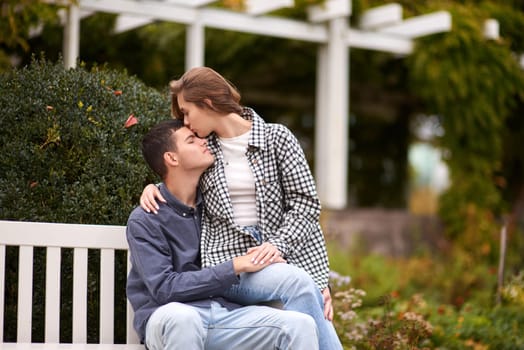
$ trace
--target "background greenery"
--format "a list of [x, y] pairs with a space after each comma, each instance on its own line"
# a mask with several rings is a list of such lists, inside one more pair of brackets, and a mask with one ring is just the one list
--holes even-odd
[[[406, 161], [409, 144], [417, 138], [410, 128], [418, 117], [436, 115], [446, 133], [432, 142], [443, 151], [451, 173], [452, 185], [441, 198], [439, 216], [443, 222], [448, 244], [442, 251], [426, 252], [400, 259], [360, 254], [358, 245], [349, 251], [329, 246], [333, 270], [352, 277], [351, 285], [341, 285], [337, 299], [337, 328], [343, 331], [346, 348], [386, 349], [398, 338], [403, 339], [398, 348], [487, 349], [522, 349], [522, 292], [524, 205], [524, 156], [521, 145], [524, 134], [524, 74], [516, 58], [524, 52], [524, 2], [517, 0], [497, 1], [439, 0], [401, 1], [405, 18], [443, 9], [452, 13], [453, 30], [417, 40], [414, 53], [406, 58], [352, 48], [350, 56], [350, 158], [348, 183], [350, 207], [406, 208], [411, 173]], [[99, 13], [81, 20], [81, 68], [66, 72], [59, 65], [63, 29], [58, 21], [57, 8], [36, 0], [3, 0], [0, 25], [0, 70], [5, 72], [0, 79], [0, 149], [0, 219], [124, 224], [144, 183], [153, 181], [136, 149], [141, 135], [155, 120], [169, 117], [164, 91], [168, 81], [184, 72], [185, 26], [159, 22], [128, 32], [111, 35], [116, 17]], [[298, 136], [313, 166], [316, 44], [206, 29], [206, 64], [225, 74], [242, 91], [244, 104], [252, 106], [268, 120], [286, 123]], [[507, 223], [509, 237], [505, 290], [498, 290], [496, 279], [500, 226]], [[362, 11], [392, 1], [354, 0], [351, 24], [356, 27]], [[487, 41], [483, 36], [483, 23], [486, 18], [496, 18], [500, 24], [501, 39]], [[305, 6], [313, 2], [304, 0], [276, 15], [305, 19]], [[38, 61], [28, 68], [13, 70], [13, 66], [25, 67], [42, 51], [50, 62]], [[242, 6], [242, 0], [219, 1], [218, 5], [235, 9]], [[45, 23], [41, 35], [29, 36], [33, 24]], [[132, 113], [140, 123], [125, 129], [124, 124]], [[365, 288], [366, 296], [351, 291], [351, 287]], [[500, 304], [494, 302], [497, 291], [505, 296]]]
[[[443, 198], [440, 215], [445, 220], [448, 233], [453, 236], [479, 231], [485, 240], [500, 217], [506, 215], [513, 225], [524, 220], [515, 217], [515, 209], [524, 206], [524, 159], [517, 146], [523, 132], [522, 116], [523, 72], [514, 56], [524, 52], [524, 4], [520, 1], [449, 1], [426, 0], [422, 1], [395, 1], [402, 5], [406, 17], [447, 9], [452, 15], [453, 28], [451, 32], [433, 35], [417, 40], [415, 52], [404, 59], [373, 51], [352, 49], [350, 56], [350, 159], [348, 183], [350, 206], [400, 208], [407, 207], [409, 189], [408, 146], [416, 137], [409, 128], [419, 115], [438, 115], [445, 131], [444, 136], [434, 141], [448, 156], [447, 162], [451, 170], [452, 186]], [[238, 86], [243, 95], [243, 103], [255, 107], [267, 120], [282, 122], [291, 127], [301, 140], [311, 164], [313, 165], [315, 76], [317, 47], [313, 44], [212, 29], [206, 29], [206, 64], [220, 71]], [[185, 27], [179, 24], [158, 22], [127, 32], [111, 35], [115, 19], [114, 15], [96, 14], [81, 20], [81, 59], [88, 65], [107, 62], [111, 68], [124, 69], [160, 91], [164, 89], [168, 80], [180, 76], [184, 71]], [[4, 38], [18, 37], [18, 40], [0, 40], [0, 47], [6, 57], [15, 57], [21, 66], [30, 62], [31, 54], [43, 51], [50, 60], [56, 60], [61, 52], [63, 28], [49, 9], [43, 10], [36, 0], [25, 0], [27, 12], [17, 11], [12, 17], [19, 31], [9, 31]], [[360, 15], [365, 9], [394, 1], [353, 0], [351, 24], [357, 27]], [[483, 38], [483, 23], [486, 18], [496, 18], [500, 23], [501, 39], [494, 41]], [[294, 8], [279, 11], [276, 15], [305, 19], [307, 5], [320, 1], [297, 1]], [[30, 38], [23, 35], [35, 18], [44, 18], [46, 25], [40, 35]], [[236, 9], [242, 6], [242, 0], [217, 1], [214, 6], [225, 6]]]
[[[394, 258], [373, 254], [363, 254], [358, 245], [347, 251], [332, 243], [329, 247], [331, 268], [338, 273], [330, 278], [333, 287], [336, 327], [346, 349], [402, 350], [407, 349], [442, 349], [471, 350], [504, 349], [511, 350], [524, 349], [524, 272], [520, 253], [524, 247], [524, 241], [521, 236], [511, 254], [512, 258], [507, 267], [510, 271], [500, 291], [500, 302], [497, 302], [497, 266], [474, 258], [469, 251], [457, 247], [404, 258]], [[346, 276], [352, 276], [349, 284]]]

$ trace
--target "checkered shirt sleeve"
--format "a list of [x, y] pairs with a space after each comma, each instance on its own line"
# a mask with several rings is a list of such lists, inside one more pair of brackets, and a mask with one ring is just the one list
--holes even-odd
[[[299, 142], [289, 129], [282, 125], [266, 123], [250, 109], [245, 109], [244, 117], [254, 120], [247, 155], [255, 180], [258, 221], [263, 240], [271, 243], [277, 247], [288, 263], [301, 267], [310, 274], [321, 290], [328, 285], [329, 266], [324, 236], [319, 223], [319, 219], [321, 207], [316, 191], [314, 180]], [[245, 253], [247, 249], [258, 244], [252, 236], [233, 222], [233, 211], [226, 183], [222, 153], [215, 137], [211, 137], [208, 144], [215, 156], [215, 164], [202, 176], [201, 185], [205, 203], [205, 212], [202, 228], [202, 260], [203, 266], [215, 265]]]

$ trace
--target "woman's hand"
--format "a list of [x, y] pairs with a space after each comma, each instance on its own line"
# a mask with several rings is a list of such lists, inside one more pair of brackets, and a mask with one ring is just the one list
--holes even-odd
[[[240, 256], [233, 258], [233, 265], [235, 273], [238, 274], [245, 272], [255, 272], [259, 271], [273, 263], [266, 260], [263, 264], [261, 263], [257, 264], [253, 263], [253, 259], [252, 255], [255, 253], [248, 254]], [[285, 262], [285, 259], [279, 258], [274, 261], [274, 263], [279, 262]]]
[[266, 242], [259, 246], [250, 248], [248, 249], [247, 254], [255, 253], [252, 256], [252, 262], [257, 265], [258, 263], [263, 264], [267, 262], [271, 263], [278, 262], [285, 262], [280, 253], [278, 249], [270, 243]]
[[144, 189], [140, 198], [140, 204], [143, 209], [147, 212], [152, 212], [156, 214], [158, 213], [159, 206], [158, 205], [156, 199], [161, 202], [166, 203], [166, 201], [163, 196], [162, 196], [158, 187], [153, 184], [148, 184]]
[[334, 313], [333, 309], [332, 300], [329, 288], [325, 288], [322, 292], [323, 297], [324, 301], [324, 316], [327, 320], [332, 321], [333, 319], [333, 313]]

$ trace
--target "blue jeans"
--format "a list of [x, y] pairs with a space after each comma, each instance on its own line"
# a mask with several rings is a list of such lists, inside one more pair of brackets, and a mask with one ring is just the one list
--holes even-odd
[[296, 311], [310, 315], [314, 320], [318, 330], [320, 350], [341, 350], [342, 346], [332, 323], [324, 317], [324, 307], [323, 296], [310, 276], [302, 269], [295, 266], [283, 263], [277, 263], [268, 266], [262, 270], [254, 273], [244, 273], [240, 275], [240, 283], [227, 290], [223, 296], [240, 304], [248, 305], [271, 301], [277, 301], [283, 304], [283, 309]]
[[248, 306], [229, 311], [216, 302], [212, 302], [210, 308], [196, 307], [181, 303], [174, 302], [162, 306], [153, 313], [147, 323], [146, 330], [146, 345], [149, 350], [189, 350], [215, 350], [244, 349], [248, 350], [259, 349], [283, 349], [296, 350], [311, 349], [318, 350], [317, 344], [318, 340], [315, 324], [311, 317], [297, 312], [280, 310], [264, 306]]

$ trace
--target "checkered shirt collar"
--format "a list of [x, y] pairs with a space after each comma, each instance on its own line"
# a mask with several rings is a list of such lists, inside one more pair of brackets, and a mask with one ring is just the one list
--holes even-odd
[[265, 121], [251, 108], [247, 107], [243, 107], [241, 115], [245, 120], [251, 120], [253, 124], [252, 127], [250, 138], [248, 143], [249, 147], [254, 147], [258, 149], [265, 150], [266, 148], [266, 144], [264, 134], [264, 127]]

